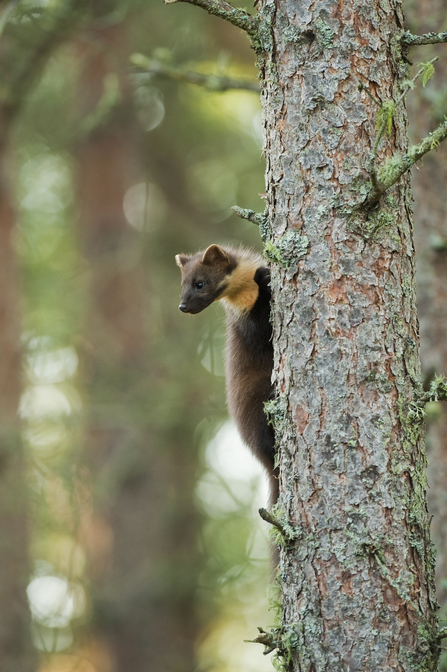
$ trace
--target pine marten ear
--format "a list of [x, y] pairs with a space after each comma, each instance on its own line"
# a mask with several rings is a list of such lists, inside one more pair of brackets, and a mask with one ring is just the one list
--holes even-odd
[[217, 263], [229, 263], [229, 258], [226, 252], [222, 248], [215, 244], [211, 244], [205, 251], [202, 258], [202, 264], [209, 265], [214, 265]]
[[179, 254], [175, 256], [175, 258], [176, 264], [181, 268], [183, 268], [189, 260], [189, 257], [185, 255], [181, 254]]

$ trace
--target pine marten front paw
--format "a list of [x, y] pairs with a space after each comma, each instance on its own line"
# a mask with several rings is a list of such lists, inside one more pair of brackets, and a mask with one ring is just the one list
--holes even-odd
[[270, 268], [262, 266], [256, 270], [255, 277], [254, 275], [254, 280], [258, 285], [262, 289], [267, 289], [269, 285], [271, 278]]

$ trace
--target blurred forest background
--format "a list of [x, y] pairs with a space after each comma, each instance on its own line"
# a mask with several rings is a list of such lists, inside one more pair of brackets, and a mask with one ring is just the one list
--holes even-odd
[[[268, 500], [262, 471], [242, 446], [225, 410], [222, 350], [224, 339], [223, 314], [217, 306], [191, 319], [177, 311], [181, 277], [173, 255], [202, 249], [214, 241], [262, 247], [255, 226], [237, 218], [229, 208], [235, 204], [262, 212], [264, 188], [260, 104], [256, 90], [220, 90], [224, 78], [243, 80], [257, 89], [255, 57], [243, 32], [184, 3], [166, 7], [160, 0], [13, 0], [0, 3], [0, 604], [0, 669], [5, 672], [261, 672], [272, 668], [261, 647], [242, 642], [275, 620], [267, 532], [255, 511]], [[415, 174], [415, 213], [423, 362], [426, 379], [447, 370], [447, 153], [443, 146]], [[447, 616], [447, 418], [436, 403], [428, 411], [431, 500], [439, 559], [439, 599]], [[414, 63], [441, 55], [436, 76], [427, 88], [410, 93], [411, 138], [424, 136], [447, 111], [447, 48], [442, 45], [412, 52]], [[423, 0], [404, 4], [411, 31], [447, 30], [447, 0]], [[209, 74], [206, 87], [185, 83], [178, 69]], [[170, 72], [170, 77], [148, 72], [150, 68]]]

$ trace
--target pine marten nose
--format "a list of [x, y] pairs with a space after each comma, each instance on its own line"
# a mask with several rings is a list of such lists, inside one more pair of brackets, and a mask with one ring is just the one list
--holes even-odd
[[181, 303], [179, 306], [179, 308], [182, 312], [186, 312], [186, 309], [187, 307], [185, 303]]

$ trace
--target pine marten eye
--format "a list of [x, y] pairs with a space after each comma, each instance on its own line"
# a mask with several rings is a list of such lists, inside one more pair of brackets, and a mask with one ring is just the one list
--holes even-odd
[[204, 286], [204, 282], [202, 281], [198, 281], [200, 282], [196, 282], [195, 285], [196, 289], [202, 289]]

